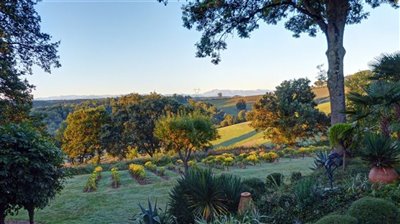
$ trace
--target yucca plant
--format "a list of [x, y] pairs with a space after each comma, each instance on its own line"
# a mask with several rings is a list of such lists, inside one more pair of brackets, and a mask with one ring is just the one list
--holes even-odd
[[240, 194], [243, 188], [239, 178], [230, 176], [223, 175], [218, 177], [214, 176], [210, 170], [191, 169], [185, 176], [178, 180], [177, 184], [170, 193], [170, 200], [169, 205], [171, 214], [176, 217], [178, 223], [194, 223], [195, 218], [200, 218], [209, 221], [218, 216], [225, 215], [236, 212], [240, 198]]
[[397, 142], [394, 142], [391, 138], [380, 135], [372, 134], [367, 134], [364, 140], [364, 144], [365, 148], [362, 152], [362, 159], [369, 162], [372, 167], [377, 167], [390, 168], [399, 163], [400, 161], [400, 150]]

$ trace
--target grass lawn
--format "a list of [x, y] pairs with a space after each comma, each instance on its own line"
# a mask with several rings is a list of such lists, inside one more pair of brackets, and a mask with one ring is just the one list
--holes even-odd
[[324, 102], [326, 103], [322, 103], [318, 105], [317, 106], [317, 107], [320, 111], [325, 113], [326, 114], [330, 114], [330, 102]]
[[256, 132], [255, 129], [249, 126], [250, 122], [246, 122], [237, 124], [217, 129], [221, 138], [218, 139], [212, 142], [214, 148], [232, 146], [245, 146], [260, 145], [269, 142], [269, 140], [265, 139], [262, 132]]
[[[140, 185], [129, 175], [128, 171], [120, 171], [122, 184], [120, 188], [116, 189], [111, 188], [111, 179], [110, 172], [103, 172], [96, 192], [84, 193], [82, 190], [89, 175], [83, 175], [75, 176], [67, 181], [65, 188], [45, 209], [36, 212], [36, 221], [41, 223], [52, 224], [72, 224], [76, 223], [83, 224], [93, 224], [129, 223], [133, 215], [139, 213], [138, 203], [146, 205], [148, 197], [153, 201], [157, 199], [160, 206], [164, 207], [168, 199], [168, 193], [171, 188], [179, 177], [176, 173], [170, 171], [166, 171], [170, 179], [164, 180], [148, 171], [147, 175], [152, 184], [144, 185]], [[236, 168], [232, 168], [228, 171], [215, 170], [215, 173], [230, 173], [245, 178], [257, 177], [264, 180], [267, 175], [273, 172], [279, 172], [283, 174], [287, 177], [294, 171], [299, 171], [305, 174], [311, 173], [310, 167], [312, 163], [312, 158], [298, 159], [282, 159], [277, 163], [262, 163], [261, 165], [249, 166], [245, 169]], [[27, 213], [23, 210], [16, 216], [10, 218], [13, 220], [28, 220]]]

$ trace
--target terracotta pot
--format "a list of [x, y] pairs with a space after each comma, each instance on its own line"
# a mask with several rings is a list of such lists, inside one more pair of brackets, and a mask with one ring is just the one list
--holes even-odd
[[399, 179], [399, 176], [395, 169], [391, 168], [374, 167], [370, 170], [369, 175], [369, 180], [374, 183], [391, 183]]
[[252, 194], [248, 192], [245, 192], [241, 193], [241, 196], [238, 208], [238, 214], [241, 215], [245, 214], [246, 212], [250, 211], [255, 208], [254, 207], [251, 195]]

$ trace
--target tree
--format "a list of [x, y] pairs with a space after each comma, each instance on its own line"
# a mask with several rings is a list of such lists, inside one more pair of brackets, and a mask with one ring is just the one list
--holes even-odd
[[273, 142], [279, 144], [283, 144], [294, 145], [297, 141], [304, 138], [313, 137], [316, 133], [325, 131], [328, 124], [328, 120], [325, 114], [319, 111], [315, 108], [316, 104], [313, 100], [315, 96], [311, 89], [309, 80], [301, 78], [301, 79], [286, 81], [282, 82], [276, 89], [275, 93], [266, 93], [254, 106], [253, 111], [250, 117], [252, 118], [251, 126], [259, 130], [263, 130], [265, 135]]
[[[183, 13], [183, 23], [186, 28], [190, 29], [194, 27], [198, 31], [203, 32], [200, 41], [196, 43], [197, 49], [196, 57], [211, 57], [214, 64], [220, 62], [220, 51], [227, 49], [226, 39], [236, 32], [239, 37], [244, 38], [249, 38], [251, 32], [260, 27], [258, 22], [263, 21], [269, 24], [278, 24], [279, 21], [286, 19], [285, 27], [294, 33], [293, 36], [298, 38], [302, 33], [306, 33], [315, 37], [319, 29], [326, 37], [328, 48], [326, 52], [329, 67], [328, 70], [328, 87], [330, 95], [331, 109], [331, 122], [332, 124], [345, 122], [345, 100], [343, 66], [343, 62], [346, 51], [343, 46], [344, 29], [347, 24], [356, 24], [367, 18], [369, 14], [364, 11], [364, 3], [359, 0], [314, 0], [295, 1], [293, 0], [249, 0], [245, 1], [241, 0], [199, 0], [197, 1], [189, 1], [182, 7]], [[374, 8], [383, 3], [387, 3], [396, 8], [398, 0], [366, 0], [365, 2]], [[160, 0], [158, 1], [166, 3], [166, 0]]]
[[327, 80], [327, 73], [325, 69], [323, 69], [323, 64], [317, 66], [318, 71], [317, 78], [316, 76], [317, 80], [317, 81], [314, 82], [314, 85], [318, 87], [322, 87], [326, 86]]
[[222, 92], [219, 92], [218, 95], [219, 98], [222, 98], [223, 95]]
[[370, 84], [372, 76], [373, 75], [371, 70], [364, 70], [355, 73], [351, 75], [346, 77], [345, 86], [349, 92], [356, 92], [360, 94], [366, 93], [365, 92], [365, 88]]
[[113, 105], [113, 111], [111, 115], [112, 122], [103, 128], [103, 132], [102, 141], [111, 155], [125, 158], [128, 152], [128, 148], [137, 148], [138, 152], [147, 154], [152, 157], [160, 148], [160, 142], [154, 135], [155, 122], [161, 117], [169, 113], [176, 114], [180, 109], [182, 105], [173, 98], [167, 98], [155, 93], [153, 93], [147, 96], [131, 95], [132, 102], [125, 97], [117, 100]]
[[236, 104], [236, 107], [238, 111], [245, 110], [246, 110], [246, 101], [243, 99], [239, 99]]
[[186, 112], [191, 112], [196, 111], [201, 113], [205, 115], [210, 117], [213, 123], [214, 124], [219, 125], [226, 115], [226, 113], [220, 109], [219, 109], [214, 105], [210, 103], [202, 101], [189, 100], [189, 107], [185, 107]]
[[40, 31], [40, 17], [35, 10], [34, 5], [39, 1], [28, 0], [12, 1], [4, 1], [0, 2], [0, 95], [0, 125], [6, 121], [21, 121], [28, 118], [32, 97], [30, 93], [33, 86], [26, 81], [21, 79], [22, 75], [32, 74], [32, 65], [36, 65], [49, 73], [52, 67], [60, 67], [57, 54], [57, 49], [59, 42], [51, 43], [51, 36]]
[[97, 153], [97, 163], [100, 163], [100, 158], [103, 153], [104, 149], [101, 139], [102, 135], [102, 128], [107, 122], [108, 116], [104, 107], [98, 107], [94, 108], [81, 109], [77, 110], [68, 115], [66, 122], [66, 127], [63, 134], [62, 147], [63, 151], [68, 155], [73, 162], [77, 160], [81, 163], [88, 159], [93, 158]]
[[0, 186], [0, 224], [4, 224], [4, 220], [6, 215], [23, 207], [28, 210], [30, 223], [34, 224], [34, 208], [44, 208], [54, 196], [58, 192], [62, 189], [65, 176], [64, 172], [62, 168], [63, 162], [63, 156], [61, 150], [56, 147], [51, 141], [34, 127], [28, 123], [22, 123], [18, 124], [12, 123], [0, 126]]
[[210, 142], [218, 137], [218, 134], [216, 129], [212, 123], [209, 117], [196, 112], [191, 114], [186, 114], [167, 116], [162, 117], [161, 119], [157, 121], [154, 133], [155, 136], [160, 139], [165, 149], [175, 151], [183, 162], [186, 175], [189, 169], [188, 162], [189, 161], [193, 151], [203, 150], [211, 146]]
[[225, 119], [221, 121], [220, 126], [223, 127], [232, 125], [236, 122], [235, 121], [234, 117], [230, 114], [225, 114], [224, 118]]
[[237, 116], [238, 123], [239, 122], [245, 122], [246, 120], [246, 110], [243, 110], [239, 111], [239, 112]]

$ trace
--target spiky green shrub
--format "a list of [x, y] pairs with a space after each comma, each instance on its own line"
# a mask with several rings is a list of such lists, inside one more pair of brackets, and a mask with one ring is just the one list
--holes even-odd
[[291, 183], [295, 183], [296, 182], [302, 178], [302, 173], [300, 172], [292, 172], [290, 178]]
[[266, 186], [269, 188], [275, 188], [281, 186], [283, 184], [284, 176], [280, 173], [270, 173], [266, 178]]
[[370, 166], [381, 167], [392, 167], [400, 162], [400, 156], [399, 158], [400, 152], [399, 145], [391, 139], [387, 137], [381, 135], [371, 134], [366, 134], [364, 141], [364, 149], [361, 153], [362, 159], [369, 162]]
[[326, 216], [317, 221], [315, 224], [356, 224], [358, 223], [357, 219], [351, 216], [347, 215], [329, 215], [327, 216]]
[[399, 210], [392, 202], [379, 198], [365, 197], [353, 202], [348, 211], [348, 214], [356, 218], [360, 223], [365, 224], [391, 224], [400, 223], [400, 217]]
[[293, 190], [297, 200], [299, 202], [300, 206], [306, 206], [316, 202], [316, 199], [318, 199], [316, 192], [316, 187], [317, 183], [315, 179], [311, 177], [307, 177], [298, 181], [294, 186]]
[[216, 217], [222, 215], [234, 214], [236, 212], [240, 198], [240, 194], [243, 190], [243, 186], [240, 179], [236, 177], [224, 175], [218, 176], [214, 176], [210, 170], [191, 169], [188, 174], [182, 177], [170, 192], [169, 211], [177, 219], [178, 223], [194, 223], [196, 218], [204, 219], [208, 221], [212, 220]]

